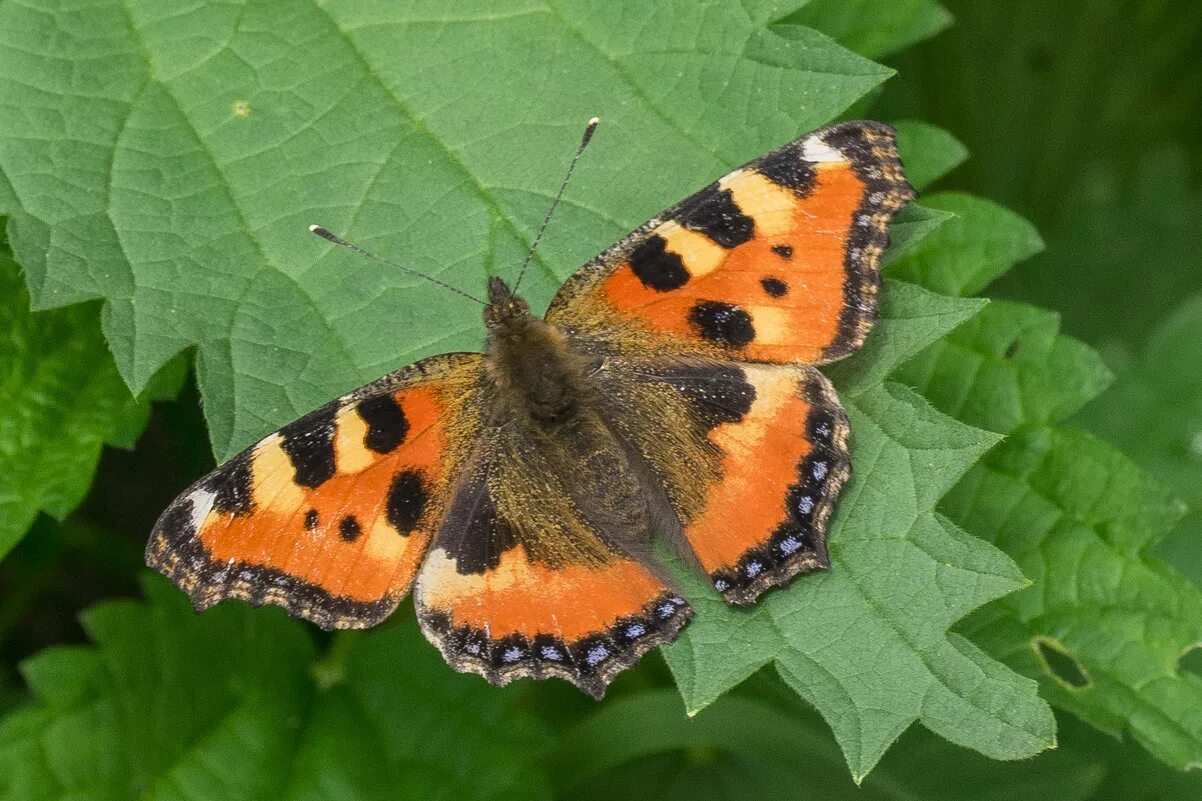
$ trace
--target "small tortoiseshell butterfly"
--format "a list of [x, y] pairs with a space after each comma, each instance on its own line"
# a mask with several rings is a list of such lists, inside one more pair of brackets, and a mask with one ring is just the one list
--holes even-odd
[[661, 536], [731, 604], [752, 604], [767, 590], [829, 564], [824, 536], [840, 489], [849, 476], [848, 420], [830, 383], [815, 367], [844, 357], [860, 347], [875, 319], [880, 265], [891, 219], [915, 194], [903, 176], [891, 127], [863, 120], [828, 126], [751, 162], [656, 217], [590, 261], [564, 283], [540, 321], [500, 277], [488, 280], [486, 351], [430, 357], [338, 398], [256, 443], [190, 487], [157, 521], [146, 558], [204, 609], [227, 597], [279, 606], [326, 629], [368, 627], [387, 617], [413, 586], [419, 625], [452, 666], [502, 685], [518, 677], [561, 677], [599, 698], [612, 678], [653, 647], [674, 640], [694, 612], [653, 555], [652, 537]]

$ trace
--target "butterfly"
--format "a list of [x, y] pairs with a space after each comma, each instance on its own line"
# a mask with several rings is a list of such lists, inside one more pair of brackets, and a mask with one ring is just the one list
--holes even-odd
[[500, 277], [488, 280], [485, 352], [443, 354], [414, 363], [330, 402], [253, 445], [189, 487], [158, 519], [147, 547], [147, 562], [190, 595], [199, 611], [227, 598], [277, 605], [326, 629], [369, 627], [386, 618], [412, 589], [420, 628], [452, 667], [502, 685], [518, 677], [562, 677], [599, 699], [614, 676], [660, 644], [674, 641], [694, 612], [653, 550], [658, 537], [731, 605], [752, 605], [767, 590], [829, 565], [825, 535], [841, 488], [850, 476], [848, 419], [820, 365], [843, 358], [861, 346], [876, 317], [879, 268], [891, 219], [915, 194], [905, 179], [890, 126], [858, 120], [825, 127], [754, 160], [658, 215], [584, 265], [563, 284], [540, 320]]

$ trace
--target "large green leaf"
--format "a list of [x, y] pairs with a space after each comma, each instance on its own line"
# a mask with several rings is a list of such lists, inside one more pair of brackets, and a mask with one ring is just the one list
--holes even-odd
[[548, 795], [535, 761], [547, 737], [539, 724], [510, 707], [511, 694], [499, 693], [475, 679], [448, 672], [412, 621], [346, 641], [315, 670], [313, 649], [302, 626], [277, 611], [253, 613], [246, 605], [226, 605], [200, 617], [160, 578], [146, 584], [151, 603], [109, 602], [89, 610], [84, 623], [96, 646], [51, 648], [23, 665], [36, 699], [0, 722], [0, 799], [27, 801], [57, 798], [120, 799], [204, 799], [296, 801], [303, 799], [535, 799]]
[[[0, 557], [4, 556], [24, 535], [40, 510], [61, 520], [77, 506], [88, 489], [103, 445], [130, 447], [147, 420], [147, 402], [133, 397], [118, 375], [99, 328], [97, 311], [93, 306], [32, 313], [19, 269], [7, 249], [0, 243]], [[145, 394], [156, 397], [173, 393], [175, 381], [164, 380]]]
[[599, 114], [604, 123], [523, 289], [540, 306], [573, 268], [634, 226], [726, 169], [828, 121], [890, 73], [803, 27], [767, 27], [781, 12], [774, 3], [720, 4], [701, 11], [689, 2], [504, 2], [392, 4], [351, 2], [201, 5], [169, 10], [159, 2], [99, 0], [57, 10], [14, 3], [0, 5], [0, 167], [12, 189], [11, 238], [41, 308], [97, 297], [105, 299], [105, 329], [123, 377], [138, 390], [172, 354], [194, 345], [215, 451], [223, 457], [341, 391], [430, 352], [478, 347], [483, 333], [476, 306], [373, 262], [351, 258], [305, 232], [315, 220], [405, 263], [475, 292], [490, 273], [514, 275], [586, 119]]
[[1179, 667], [1178, 659], [1202, 641], [1202, 591], [1147, 552], [1178, 518], [1181, 508], [1168, 491], [1113, 448], [1082, 432], [1053, 427], [1105, 387], [1111, 377], [1099, 357], [1079, 342], [1058, 334], [1053, 315], [1021, 305], [997, 303], [905, 365], [897, 376], [920, 389], [938, 408], [968, 423], [1011, 435], [968, 474], [943, 503], [940, 509], [968, 531], [998, 545], [1018, 562], [1033, 585], [985, 608], [961, 629], [994, 656], [1042, 682], [1045, 697], [1104, 731], [1129, 733], [1161, 760], [1180, 768], [1202, 765], [1202, 678]]

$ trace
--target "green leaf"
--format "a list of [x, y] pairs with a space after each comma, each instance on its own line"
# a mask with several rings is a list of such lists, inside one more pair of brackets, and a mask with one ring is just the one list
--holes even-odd
[[1081, 342], [1059, 334], [1057, 315], [1034, 307], [1003, 301], [993, 301], [985, 310], [909, 361], [894, 377], [912, 386], [918, 387], [935, 406], [965, 423], [1006, 434], [1027, 423], [1045, 424], [1063, 420], [1101, 392], [1111, 382], [1112, 375], [1096, 352]]
[[890, 245], [882, 259], [882, 270], [890, 267], [931, 233], [956, 215], [949, 212], [928, 208], [920, 204], [912, 203], [902, 210], [894, 219], [890, 227]]
[[41, 308], [103, 297], [105, 329], [123, 377], [137, 389], [174, 353], [196, 346], [199, 380], [215, 451], [221, 458], [344, 390], [432, 352], [479, 347], [482, 329], [477, 307], [378, 263], [353, 258], [308, 234], [305, 226], [318, 221], [378, 252], [475, 292], [489, 273], [515, 274], [586, 119], [596, 113], [604, 122], [523, 288], [538, 307], [580, 263], [650, 216], [729, 168], [828, 121], [891, 74], [807, 28], [769, 29], [774, 3], [718, 4], [701, 13], [691, 2], [493, 2], [430, 8], [392, 4], [201, 5], [166, 17], [156, 3], [106, 0], [56, 15], [18, 4], [0, 6], [0, 165], [12, 189], [11, 238]]
[[947, 28], [953, 21], [951, 14], [934, 0], [892, 0], [885, 2], [870, 0], [810, 0], [805, 6], [784, 19], [783, 22], [809, 26], [829, 35], [844, 46], [868, 58], [881, 58], [931, 37]]
[[1060, 747], [1024, 761], [997, 762], [954, 746], [918, 729], [905, 734], [858, 788], [838, 767], [842, 757], [816, 713], [788, 699], [778, 684], [757, 673], [755, 695], [742, 692], [721, 699], [691, 719], [685, 716], [679, 698], [668, 691], [651, 691], [619, 699], [601, 707], [565, 732], [554, 750], [549, 769], [559, 797], [585, 800], [635, 797], [675, 799], [782, 799], [814, 798], [832, 801], [965, 801], [1099, 801], [1137, 798], [1143, 801], [1170, 801], [1196, 797], [1202, 785], [1202, 773], [1182, 774], [1154, 761], [1143, 751], [1092, 731], [1068, 717], [1061, 722], [1065, 736]]
[[1042, 250], [1043, 243], [1033, 226], [1017, 215], [994, 203], [959, 192], [946, 192], [923, 197], [924, 206], [955, 213], [956, 217], [926, 239], [893, 268], [894, 277], [920, 284], [934, 291], [954, 295], [970, 295], [981, 290], [1016, 263]]
[[1164, 542], [1161, 554], [1202, 586], [1202, 462], [1202, 346], [1202, 295], [1194, 295], [1167, 316], [1141, 351], [1121, 370], [1114, 386], [1084, 410], [1078, 421], [1115, 444], [1170, 487], [1190, 506], [1190, 512], [1169, 541]]
[[941, 334], [971, 318], [987, 306], [987, 300], [975, 298], [958, 298], [935, 294], [912, 284], [886, 279], [883, 283], [878, 306], [879, 321], [872, 334], [855, 357], [829, 366], [825, 370], [843, 394], [853, 394], [883, 382], [904, 361], [916, 352], [935, 341]]
[[906, 176], [914, 188], [921, 191], [962, 163], [969, 156], [966, 147], [949, 133], [938, 127], [921, 121], [903, 120], [894, 123], [897, 136], [899, 153], [905, 167]]
[[[0, 245], [0, 558], [23, 537], [40, 510], [60, 520], [76, 508], [87, 492], [103, 446], [130, 447], [147, 420], [147, 399], [135, 400], [119, 377], [102, 336], [96, 309], [91, 306], [35, 313], [29, 311], [29, 301], [19, 269], [6, 248]], [[168, 380], [146, 394], [157, 398], [174, 394], [175, 387]]]
[[[11, 187], [13, 241], [41, 306], [102, 297], [105, 328], [123, 376], [136, 388], [170, 355], [193, 346], [214, 449], [222, 457], [349, 387], [432, 352], [479, 346], [479, 309], [374, 261], [355, 259], [304, 232], [318, 221], [395, 260], [476, 292], [488, 274], [513, 275], [540, 222], [584, 121], [597, 113], [604, 121], [523, 287], [538, 307], [575, 266], [642, 221], [726, 169], [832, 119], [892, 73], [805, 27], [778, 23], [779, 4], [597, 3], [477, 3], [447, 8], [389, 4], [200, 5], [172, 14], [145, 0], [101, 0], [57, 16], [14, 4], [0, 6], [0, 169]], [[673, 666], [694, 709], [769, 660], [830, 719], [855, 776], [862, 777], [912, 721], [999, 758], [1027, 756], [1053, 742], [1053, 719], [1030, 681], [1013, 674], [946, 629], [970, 610], [1023, 584], [1011, 561], [931, 512], [940, 495], [996, 438], [940, 415], [905, 387], [881, 380], [898, 362], [970, 315], [977, 305], [899, 286], [888, 288], [879, 340], [846, 369], [844, 393], [855, 429], [857, 479], [846, 491], [832, 543], [836, 570], [772, 595], [748, 621], [709, 597], [677, 653], [691, 655], [699, 669]], [[948, 214], [915, 208], [900, 222], [892, 255], [925, 253]], [[928, 175], [948, 167], [947, 150], [930, 159]], [[331, 720], [353, 714], [335, 703]], [[347, 744], [347, 761], [364, 751]], [[325, 759], [315, 745], [305, 759]]]
[[1063, 196], [1048, 237], [1048, 249], [1003, 282], [1009, 292], [1061, 311], [1067, 329], [1087, 341], [1108, 349], [1121, 346], [1132, 352], [1151, 336], [1169, 310], [1179, 305], [1183, 298], [1202, 290], [1199, 254], [1202, 250], [1202, 192], [1193, 185], [1191, 164], [1178, 149], [1162, 149], [1141, 153], [1137, 162], [1125, 169], [1113, 162], [1089, 163], [1058, 195]]
[[[1022, 575], [1011, 561], [932, 512], [937, 500], [997, 438], [941, 415], [899, 384], [878, 384], [842, 395], [855, 433], [852, 481], [845, 490], [830, 535], [832, 570], [767, 595], [753, 610], [729, 609], [692, 576], [684, 577], [686, 589], [699, 614], [677, 643], [663, 650], [690, 711], [696, 712], [764, 665], [772, 662], [789, 684], [827, 719], [856, 779], [863, 779], [894, 740], [915, 720], [951, 740], [997, 758], [1023, 758], [1053, 744], [1054, 722], [1031, 682], [1018, 678], [947, 629], [968, 611], [1023, 586]], [[884, 317], [877, 332], [886, 346], [854, 356], [847, 369], [854, 375], [874, 370], [855, 361], [879, 362], [886, 371], [907, 354], [893, 343], [907, 342], [913, 350], [938, 336], [964, 318], [962, 314]]]
[[478, 680], [449, 672], [412, 624], [382, 628], [333, 652], [333, 686], [318, 688], [312, 680], [314, 652], [303, 627], [277, 610], [254, 612], [242, 604], [228, 604], [197, 617], [178, 593], [157, 577], [146, 585], [150, 603], [108, 602], [87, 612], [84, 623], [96, 647], [53, 647], [25, 663], [24, 672], [37, 699], [0, 721], [0, 798], [29, 801], [45, 798], [250, 799], [382, 799], [435, 797], [481, 799], [546, 797], [546, 784], [533, 764], [546, 736], [538, 724], [510, 708], [511, 693], [498, 693]]
[[1156, 482], [1111, 447], [1083, 432], [1042, 428], [1016, 434], [984, 460], [945, 501], [943, 509], [966, 527], [1007, 551], [1034, 580], [1033, 586], [991, 606], [964, 629], [975, 641], [1016, 669], [1043, 679], [1043, 692], [1052, 701], [1106, 732], [1127, 732], [1159, 758], [1180, 769], [1202, 766], [1202, 677], [1178, 668], [1178, 659], [1202, 641], [1202, 591], [1145, 551], [1178, 517], [1181, 506]]
[[903, 366], [896, 376], [919, 389], [938, 408], [966, 422], [1011, 436], [971, 470], [939, 508], [967, 531], [997, 545], [1016, 560], [1033, 585], [983, 609], [960, 629], [992, 655], [1041, 682], [1045, 697], [1102, 730], [1115, 733], [1128, 731], [1157, 757], [1178, 768], [1202, 764], [1202, 678], [1179, 667], [1178, 660], [1202, 639], [1202, 591], [1148, 553], [1151, 547], [1173, 524], [1182, 510], [1166, 489], [1111, 447], [1085, 433], [1052, 427], [1103, 389], [1111, 377], [1098, 356], [1079, 342], [1058, 334], [1055, 316], [1026, 306], [998, 302]]

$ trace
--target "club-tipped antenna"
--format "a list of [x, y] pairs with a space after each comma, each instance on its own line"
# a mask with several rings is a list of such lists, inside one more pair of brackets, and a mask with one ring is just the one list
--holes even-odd
[[572, 175], [575, 166], [579, 158], [589, 143], [599, 122], [599, 118], [593, 117], [588, 122], [582, 138], [570, 162], [558, 192], [545, 217], [536, 236], [531, 245], [519, 272], [518, 276], [513, 286], [512, 292], [516, 293], [526, 270], [545, 231], [564, 193]]
[[323, 227], [318, 225], [310, 225], [308, 231], [332, 243], [349, 249], [361, 255], [399, 269], [409, 274], [422, 278], [482, 305], [488, 306], [488, 303], [440, 280], [421, 272], [381, 257], [353, 243], [342, 238]]

